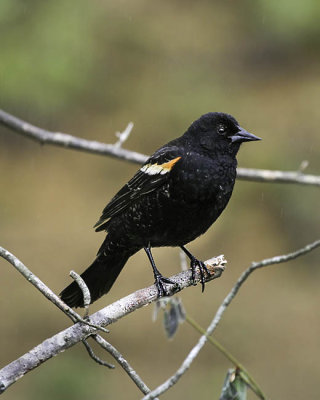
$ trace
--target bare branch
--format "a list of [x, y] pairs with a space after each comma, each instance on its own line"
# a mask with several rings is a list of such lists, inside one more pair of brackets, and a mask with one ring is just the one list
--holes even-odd
[[[90, 336], [103, 327], [115, 322], [119, 319], [141, 307], [149, 304], [158, 299], [158, 292], [156, 286], [152, 285], [127, 296], [107, 306], [90, 317], [90, 323], [81, 319], [81, 323], [77, 323], [74, 325], [46, 340], [18, 359], [3, 368], [0, 372], [0, 394], [4, 391], [11, 385], [27, 373], [52, 357], [67, 349]], [[0, 247], [0, 256], [6, 259], [14, 265], [20, 272], [25, 269], [23, 275], [29, 277], [28, 280], [38, 288], [44, 286], [41, 291], [45, 296], [56, 304], [63, 312], [69, 308], [49, 289], [36, 277], [13, 255]], [[168, 285], [166, 289], [170, 296], [181, 290], [194, 284], [189, 270], [181, 272], [171, 277], [170, 280], [174, 281], [177, 285]], [[210, 275], [205, 277], [206, 283], [221, 276], [226, 262], [223, 256], [210, 259], [206, 263]], [[201, 280], [199, 271], [196, 272], [196, 284]], [[75, 317], [79, 317], [77, 313], [70, 309]]]
[[[53, 132], [37, 127], [22, 120], [0, 109], [0, 123], [12, 130], [18, 133], [44, 144], [50, 144], [66, 148], [88, 152], [101, 155], [108, 155], [117, 158], [126, 160], [135, 163], [142, 164], [147, 160], [147, 156], [139, 153], [123, 149], [118, 145], [119, 141], [115, 144], [109, 144], [87, 140], [67, 134], [57, 132]], [[302, 173], [301, 169], [297, 171], [280, 171], [244, 168], [237, 168], [237, 175], [239, 179], [260, 182], [283, 183], [292, 183], [308, 185], [320, 186], [320, 176], [313, 175], [309, 175]], [[120, 140], [121, 144], [124, 140]], [[126, 129], [129, 129], [129, 124]]]
[[315, 249], [320, 246], [320, 239], [294, 252], [287, 254], [265, 259], [257, 263], [253, 262], [249, 268], [242, 273], [238, 280], [224, 300], [218, 309], [213, 319], [207, 329], [205, 335], [202, 335], [195, 346], [191, 350], [176, 373], [163, 383], [143, 398], [143, 400], [150, 400], [162, 394], [175, 384], [190, 367], [193, 362], [206, 342], [208, 336], [212, 335], [218, 324], [223, 314], [234, 298], [242, 285], [247, 279], [253, 271], [266, 266], [282, 263], [289, 261], [305, 254]]
[[[104, 366], [110, 369], [114, 369], [116, 367], [113, 365], [108, 363], [101, 359], [96, 355], [91, 347], [87, 341], [87, 340], [83, 339], [82, 342], [84, 345], [89, 355], [94, 361], [100, 365]], [[91, 337], [95, 338], [100, 337], [99, 335], [92, 335]], [[105, 340], [102, 338], [101, 338], [101, 339]]]
[[237, 170], [237, 177], [242, 180], [253, 181], [258, 182], [281, 183], [293, 183], [307, 185], [320, 186], [320, 176], [307, 174], [302, 173], [300, 170], [296, 171], [285, 171], [269, 170], [242, 168], [238, 167]]
[[[43, 294], [63, 311], [67, 312], [59, 306], [63, 305], [65, 304], [38, 278], [19, 260], [13, 255], [6, 250], [0, 247], [0, 255], [16, 267], [21, 274], [29, 281]], [[93, 339], [108, 351], [119, 363], [131, 377], [132, 379], [142, 391], [145, 394], [150, 391], [137, 374], [116, 348], [103, 339], [100, 335], [94, 334], [96, 335], [92, 335]], [[86, 285], [80, 276], [72, 270], [69, 274], [76, 280], [84, 294], [85, 303], [90, 303], [90, 293]], [[86, 320], [84, 320], [68, 306], [67, 315], [75, 322], [82, 322], [92, 327], [96, 327], [105, 332], [108, 332], [108, 330], [100, 326], [93, 324]], [[95, 355], [91, 347], [84, 338], [82, 341], [91, 358], [98, 363], [109, 368], [114, 368], [114, 366], [102, 360]], [[0, 384], [0, 393], [2, 393], [1, 386]], [[146, 388], [148, 390], [142, 390]]]
[[[93, 334], [91, 337], [104, 349], [110, 354], [112, 355], [122, 368], [126, 371], [128, 375], [133, 381], [143, 394], [147, 394], [151, 391], [141, 378], [128, 362], [116, 348], [99, 335]], [[109, 368], [115, 368], [111, 364], [107, 363], [99, 358], [94, 354], [92, 349], [85, 339], [84, 342], [90, 356], [99, 364], [105, 366]]]
[[91, 302], [91, 295], [89, 289], [84, 281], [81, 276], [74, 271], [72, 269], [69, 274], [76, 282], [80, 288], [82, 292], [83, 296], [83, 301], [84, 307], [86, 311], [85, 317], [87, 317], [88, 313], [88, 308]]
[[66, 148], [83, 151], [96, 154], [113, 156], [114, 157], [140, 164], [144, 163], [147, 159], [147, 155], [140, 154], [132, 151], [126, 150], [112, 144], [107, 144], [95, 141], [87, 140], [63, 133], [57, 132], [53, 132], [37, 127], [7, 113], [0, 109], [0, 123], [20, 134], [39, 142], [42, 144], [50, 144]]
[[133, 122], [129, 122], [127, 126], [123, 132], [116, 132], [116, 136], [118, 137], [118, 141], [113, 145], [118, 148], [122, 146], [122, 145], [128, 138], [132, 130], [134, 125]]
[[93, 335], [94, 338], [100, 345], [102, 347], [110, 353], [117, 361], [127, 373], [141, 391], [142, 393], [147, 394], [151, 391], [150, 390], [147, 385], [143, 382], [141, 378], [131, 366], [128, 362], [121, 354], [118, 350], [103, 338], [99, 335]]
[[49, 288], [34, 274], [15, 256], [4, 248], [0, 246], [0, 256], [7, 260], [10, 263], [35, 287], [49, 300], [55, 305], [69, 317], [71, 318], [73, 322], [81, 322], [87, 325], [100, 330], [107, 333], [109, 332], [104, 328], [94, 324], [87, 320], [84, 320], [81, 316], [68, 306]]

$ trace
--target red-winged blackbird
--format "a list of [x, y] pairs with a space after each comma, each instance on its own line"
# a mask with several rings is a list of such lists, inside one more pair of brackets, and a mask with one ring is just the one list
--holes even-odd
[[[90, 290], [92, 303], [109, 291], [130, 256], [144, 248], [151, 263], [159, 296], [166, 295], [164, 283], [174, 283], [162, 276], [156, 267], [150, 249], [154, 247], [167, 246], [179, 246], [191, 260], [192, 275], [194, 280], [195, 268], [200, 268], [202, 279], [202, 290], [204, 286], [203, 274], [207, 272], [205, 264], [197, 259], [183, 246], [205, 232], [219, 216], [226, 206], [232, 194], [236, 176], [236, 155], [242, 142], [258, 140], [261, 139], [241, 128], [235, 118], [227, 113], [206, 113], [193, 123], [183, 135], [163, 146], [152, 155], [133, 177], [113, 198], [106, 206], [99, 220], [95, 225], [96, 231], [106, 231], [107, 235], [93, 263], [81, 275]], [[83, 295], [76, 282], [72, 282], [60, 295], [63, 301], [73, 307], [83, 306]]]

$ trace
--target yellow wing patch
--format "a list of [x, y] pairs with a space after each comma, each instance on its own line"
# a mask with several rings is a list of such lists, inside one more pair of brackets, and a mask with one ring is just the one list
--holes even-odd
[[171, 170], [174, 165], [182, 158], [180, 157], [178, 157], [168, 162], [161, 165], [162, 168]]
[[163, 164], [156, 164], [158, 163], [152, 164], [147, 164], [143, 166], [140, 170], [143, 172], [147, 173], [149, 175], [154, 175], [159, 174], [163, 175], [169, 172], [173, 167], [181, 158], [182, 157], [178, 157], [174, 159], [167, 162]]

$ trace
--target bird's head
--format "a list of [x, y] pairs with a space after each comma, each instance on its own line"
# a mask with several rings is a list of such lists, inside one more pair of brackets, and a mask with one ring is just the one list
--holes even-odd
[[220, 151], [236, 154], [242, 142], [261, 140], [260, 138], [242, 128], [234, 117], [225, 113], [215, 112], [211, 112], [201, 116], [201, 117], [192, 124], [186, 133], [186, 135], [199, 143], [203, 149], [209, 152]]

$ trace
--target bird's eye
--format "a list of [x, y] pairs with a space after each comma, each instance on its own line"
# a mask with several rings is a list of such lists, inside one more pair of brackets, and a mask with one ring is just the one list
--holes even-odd
[[221, 124], [218, 126], [218, 133], [221, 135], [225, 134], [226, 130], [226, 129], [225, 125]]

